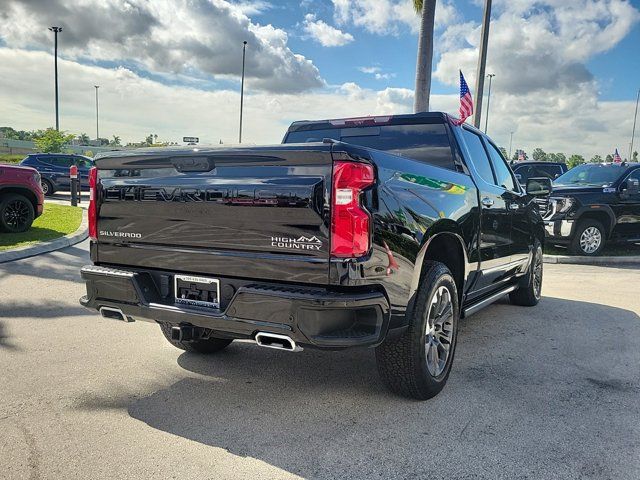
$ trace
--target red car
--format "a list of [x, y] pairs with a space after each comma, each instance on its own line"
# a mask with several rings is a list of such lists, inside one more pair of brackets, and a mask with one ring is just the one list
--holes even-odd
[[0, 232], [8, 232], [13, 233], [24, 232], [30, 228], [34, 219], [41, 215], [43, 211], [44, 197], [40, 181], [40, 175], [34, 168], [4, 165], [0, 165]]

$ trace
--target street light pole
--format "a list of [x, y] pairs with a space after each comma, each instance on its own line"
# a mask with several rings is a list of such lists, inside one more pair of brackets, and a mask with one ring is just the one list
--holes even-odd
[[486, 135], [488, 126], [489, 111], [491, 94], [492, 78], [496, 75], [494, 74], [488, 74], [487, 77], [489, 77], [488, 97], [487, 104], [487, 109], [485, 123], [485, 127], [484, 132]]
[[95, 89], [95, 93], [96, 113], [96, 139], [99, 143], [99, 114], [98, 93], [99, 85], [94, 85]]
[[246, 49], [247, 41], [243, 41], [243, 45], [242, 68], [241, 91], [240, 108], [240, 112], [239, 135], [239, 143], [242, 143], [242, 134], [243, 112], [243, 103], [244, 89], [245, 71], [245, 67]]
[[515, 132], [511, 131], [510, 134], [510, 139], [509, 156], [509, 160], [511, 160], [512, 156], [512, 147], [513, 133]]
[[59, 130], [59, 110], [58, 87], [58, 43], [57, 36], [58, 38], [58, 33], [62, 32], [62, 27], [53, 26], [48, 29], [54, 33], [54, 60], [55, 82], [55, 106], [56, 126], [56, 130]]
[[480, 128], [482, 104], [484, 84], [487, 50], [490, 22], [492, 0], [485, 0], [484, 14], [481, 35], [481, 40], [479, 52], [479, 56], [476, 83], [476, 99], [474, 121], [474, 126], [479, 129]]
[[638, 89], [634, 118], [632, 134], [631, 141], [629, 157], [629, 161], [633, 160], [632, 159], [633, 151], [634, 138], [635, 134], [636, 125], [638, 110], [638, 105], [640, 101], [640, 89]]

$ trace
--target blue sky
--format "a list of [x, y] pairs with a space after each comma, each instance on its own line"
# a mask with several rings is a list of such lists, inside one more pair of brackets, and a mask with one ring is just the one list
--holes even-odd
[[[394, 35], [382, 35], [369, 33], [365, 28], [353, 25], [344, 30], [354, 35], [354, 41], [340, 48], [326, 48], [305, 37], [301, 24], [305, 14], [311, 11], [304, 2], [294, 0], [278, 1], [252, 18], [261, 23], [270, 23], [285, 29], [289, 34], [289, 44], [293, 50], [313, 60], [330, 84], [340, 84], [353, 81], [366, 88], [377, 89], [388, 86], [413, 89], [416, 57], [416, 34], [407, 27]], [[599, 93], [602, 100], [626, 100], [634, 98], [640, 85], [640, 24], [637, 23], [618, 45], [606, 52], [598, 54], [587, 62], [587, 66], [600, 83]], [[461, 0], [453, 2], [461, 15], [461, 21], [481, 22], [483, 7], [476, 1]], [[313, 9], [319, 19], [333, 25], [334, 10], [330, 0], [313, 2]], [[373, 76], [358, 71], [357, 66], [379, 66], [382, 72], [395, 75], [391, 78], [376, 80]], [[444, 84], [435, 78], [431, 92], [443, 94], [455, 92], [457, 87]], [[630, 0], [633, 6], [640, 10], [640, 0]], [[499, 5], [494, 10], [494, 15], [501, 10]], [[439, 57], [436, 51], [435, 63]], [[364, 59], [376, 59], [368, 62]]]

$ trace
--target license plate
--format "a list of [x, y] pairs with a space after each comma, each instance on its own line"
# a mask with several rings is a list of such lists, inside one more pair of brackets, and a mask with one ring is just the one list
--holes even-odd
[[179, 304], [202, 307], [220, 309], [220, 287], [219, 280], [211, 278], [182, 275], [175, 275], [174, 280], [175, 302]]

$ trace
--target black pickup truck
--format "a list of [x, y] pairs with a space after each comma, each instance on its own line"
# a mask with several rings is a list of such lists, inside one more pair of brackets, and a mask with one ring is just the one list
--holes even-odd
[[360, 346], [374, 347], [381, 377], [394, 392], [423, 400], [439, 393], [448, 378], [455, 350], [459, 318], [471, 314], [508, 293], [514, 304], [534, 306], [541, 296], [544, 226], [534, 197], [550, 194], [550, 179], [530, 179], [524, 192], [495, 144], [475, 128], [457, 125], [444, 113], [421, 114], [293, 123], [281, 145], [260, 147], [191, 148], [114, 152], [98, 156], [90, 177], [92, 194], [89, 209], [91, 265], [81, 268], [88, 292], [80, 302], [111, 319], [157, 321], [167, 339], [178, 348], [199, 353], [218, 352], [236, 339], [252, 339], [259, 346], [294, 351], [309, 347], [332, 349]]
[[583, 164], [573, 168], [553, 182], [553, 195], [548, 199], [537, 199], [545, 222], [548, 242], [568, 247], [572, 254], [587, 256], [595, 256], [601, 253], [607, 243], [640, 243], [640, 163], [614, 163]]

